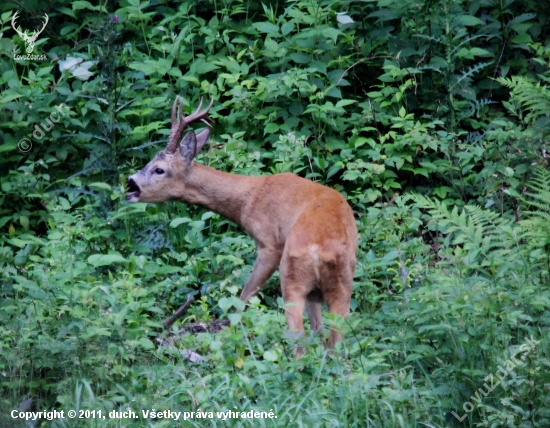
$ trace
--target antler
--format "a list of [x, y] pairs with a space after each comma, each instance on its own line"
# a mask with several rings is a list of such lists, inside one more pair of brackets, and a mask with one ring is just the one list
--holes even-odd
[[33, 34], [33, 39], [36, 40], [36, 39], [41, 32], [43, 31], [47, 24], [49, 20], [49, 18], [47, 14], [45, 12], [45, 15], [44, 13], [45, 21], [41, 29], [37, 31]]
[[11, 20], [12, 26], [17, 33], [22, 39], [24, 35], [25, 36], [26, 36], [23, 32], [19, 31], [16, 27], [16, 20], [18, 16], [19, 11], [16, 11]]
[[[202, 96], [198, 108], [194, 113], [188, 116], [184, 116], [182, 108], [183, 104], [183, 99], [177, 96], [172, 107], [171, 120], [172, 126], [168, 142], [165, 153], [170, 154], [175, 152], [184, 131], [188, 125], [198, 120], [204, 122], [207, 126], [211, 127], [211, 125], [208, 121], [208, 113], [213, 104], [214, 100], [212, 97], [211, 100], [205, 111], [201, 112], [203, 101]], [[178, 122], [178, 115], [177, 110], [179, 110], [179, 116], [180, 120]], [[179, 102], [179, 109], [178, 106], [178, 100]]]
[[48, 14], [44, 13], [45, 21], [41, 29], [39, 30], [35, 30], [32, 35], [32, 37], [26, 36], [28, 35], [23, 32], [19, 31], [16, 27], [16, 20], [18, 16], [19, 11], [16, 11], [11, 20], [12, 26], [19, 36], [22, 38], [26, 41], [32, 42], [36, 40], [39, 34], [43, 31], [47, 24], [49, 20]]

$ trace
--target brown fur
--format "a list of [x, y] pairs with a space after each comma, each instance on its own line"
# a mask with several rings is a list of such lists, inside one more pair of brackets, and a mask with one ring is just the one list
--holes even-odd
[[[258, 255], [251, 274], [241, 294], [241, 299], [246, 302], [259, 291], [275, 270], [279, 267], [283, 299], [286, 305], [285, 314], [290, 331], [299, 335], [304, 334], [303, 313], [306, 307], [313, 331], [322, 330], [321, 305], [323, 300], [327, 303], [329, 311], [345, 317], [349, 316], [353, 277], [356, 260], [357, 234], [355, 221], [351, 209], [343, 197], [335, 190], [289, 173], [255, 177], [243, 176], [222, 172], [193, 162], [194, 157], [209, 136], [205, 131], [196, 137], [191, 131], [184, 137], [180, 147], [174, 154], [159, 153], [151, 163], [130, 178], [140, 189], [139, 195], [129, 194], [128, 199], [137, 202], [158, 202], [173, 200], [200, 206], [220, 214], [241, 226], [255, 241]], [[330, 348], [343, 337], [335, 331], [331, 331], [329, 341]], [[298, 347], [294, 351], [297, 358], [303, 355], [304, 350]], [[158, 167], [165, 171], [163, 175], [154, 174]]]

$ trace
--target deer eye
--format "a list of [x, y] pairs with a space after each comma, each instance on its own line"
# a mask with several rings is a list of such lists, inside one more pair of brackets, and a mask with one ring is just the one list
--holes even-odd
[[154, 172], [157, 174], [162, 175], [160, 174], [164, 174], [165, 171], [164, 170], [160, 168], [156, 168]]

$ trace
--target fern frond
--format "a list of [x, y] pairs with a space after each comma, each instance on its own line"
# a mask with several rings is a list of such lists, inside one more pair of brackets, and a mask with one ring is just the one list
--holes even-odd
[[527, 203], [528, 205], [537, 206], [543, 211], [548, 211], [550, 204], [550, 172], [542, 168], [537, 168], [534, 172], [534, 176], [528, 185], [529, 188], [534, 191], [534, 193], [528, 192], [527, 195], [536, 199], [534, 201], [523, 198], [523, 202]]
[[550, 115], [550, 89], [545, 85], [541, 85], [541, 82], [536, 82], [529, 78], [521, 76], [513, 76], [509, 78], [500, 77], [495, 80], [511, 90], [511, 98], [519, 103], [528, 113], [525, 118], [530, 121], [534, 121], [540, 117]]
[[459, 212], [457, 206], [451, 210], [441, 201], [431, 199], [414, 193], [411, 198], [416, 202], [416, 206], [427, 210], [431, 217], [430, 223], [437, 223], [438, 231], [451, 238], [449, 242], [467, 252], [468, 265], [475, 266], [474, 260], [478, 260], [476, 266], [501, 265], [507, 261], [506, 256], [510, 256], [513, 249], [519, 241], [514, 231], [512, 221], [502, 217], [497, 213], [477, 206], [467, 205]]
[[534, 172], [534, 177], [527, 186], [532, 191], [526, 193], [526, 197], [520, 198], [527, 206], [534, 208], [534, 210], [526, 213], [527, 219], [519, 222], [525, 232], [525, 238], [533, 247], [550, 249], [548, 247], [550, 244], [550, 172], [542, 168], [537, 168]]

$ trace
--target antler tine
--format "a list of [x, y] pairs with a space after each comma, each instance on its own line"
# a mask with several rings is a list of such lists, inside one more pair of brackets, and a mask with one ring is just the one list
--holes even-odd
[[49, 21], [49, 18], [47, 14], [45, 12], [44, 16], [45, 20], [41, 29], [36, 31], [33, 37], [36, 39], [40, 33], [44, 30], [46, 26]]
[[213, 105], [214, 101], [214, 99], [215, 98], [211, 97], [211, 100], [207, 108], [207, 113]]
[[[180, 97], [178, 111], [179, 109], [178, 115], [179, 121], [177, 122], [178, 126], [178, 134], [177, 139], [178, 141], [181, 137], [181, 133], [184, 131], [182, 130], [186, 127], [183, 124], [183, 120], [185, 116], [183, 108], [184, 106], [184, 101], [183, 97]], [[177, 140], [176, 143], [178, 142]]]
[[214, 100], [213, 97], [207, 108], [203, 111], [201, 111], [203, 104], [203, 98], [201, 97], [198, 108], [189, 116], [185, 117], [182, 110], [183, 103], [183, 99], [180, 100], [179, 111], [179, 121], [176, 112], [176, 106], [177, 102], [180, 97], [178, 96], [172, 108], [172, 127], [168, 143], [166, 149], [166, 153], [173, 153], [176, 151], [178, 143], [186, 127], [190, 124], [198, 120], [199, 120], [205, 123], [210, 127], [212, 126], [207, 122], [208, 118], [208, 113], [213, 104]]
[[184, 101], [183, 97], [179, 97], [179, 109], [178, 116], [176, 119], [177, 129], [177, 133], [175, 138], [175, 142], [176, 146], [177, 144], [181, 138], [183, 131], [187, 125], [186, 125], [184, 120], [185, 118], [184, 110], [183, 109], [184, 105]]
[[193, 113], [189, 116], [185, 117], [185, 123], [188, 124], [192, 123], [200, 117], [200, 111], [202, 107], [203, 101], [203, 97], [201, 97], [198, 108], [196, 109], [194, 113]]
[[12, 26], [20, 37], [22, 37], [24, 34], [16, 28], [16, 22], [18, 15], [19, 11], [16, 11], [11, 20]]
[[206, 116], [202, 119], [201, 120], [211, 128], [213, 125], [214, 124], [209, 122], [213, 120], [208, 116], [208, 113], [214, 102], [214, 98], [212, 97], [211, 96], [211, 100], [206, 110]]
[[206, 115], [200, 119], [203, 123], [205, 123], [208, 127], [212, 128], [213, 124], [209, 122], [212, 120], [209, 118], [208, 113], [213, 104], [214, 100], [212, 96], [211, 99], [211, 100], [205, 111]]
[[202, 97], [199, 106], [195, 112], [191, 115], [185, 118], [186, 123], [188, 124], [198, 120], [201, 120], [207, 117], [210, 109], [212, 107], [214, 100], [215, 99], [211, 98], [211, 101], [205, 110], [201, 112], [202, 107], [203, 103]]
[[208, 118], [202, 118], [204, 119], [199, 119], [204, 123], [209, 127], [212, 128], [212, 124], [206, 119]]
[[44, 15], [45, 21], [41, 30], [39, 31], [42, 32], [43, 30], [46, 26], [49, 21], [49, 18], [47, 14], [45, 13]]
[[181, 135], [180, 128], [180, 122], [178, 119], [178, 107], [179, 109], [179, 117], [181, 120], [182, 114], [182, 109], [183, 101], [179, 95], [177, 95], [173, 104], [171, 112], [171, 130], [167, 145], [165, 151], [166, 153], [171, 154], [175, 152], [177, 147], [178, 140]]
[[201, 108], [202, 110], [203, 101], [203, 97], [201, 96], [198, 108], [197, 109], [195, 112], [195, 114], [199, 112], [200, 112]]
[[171, 114], [171, 118], [172, 124], [176, 123], [178, 118], [177, 117], [177, 111], [178, 101], [180, 97], [177, 95], [172, 107]]

